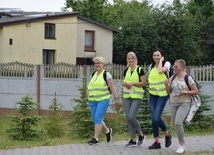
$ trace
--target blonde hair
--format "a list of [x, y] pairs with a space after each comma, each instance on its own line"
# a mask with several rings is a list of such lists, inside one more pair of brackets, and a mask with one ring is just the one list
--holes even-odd
[[185, 60], [181, 59], [177, 59], [179, 60], [174, 61], [180, 63], [183, 68], [185, 69], [186, 68], [186, 64]]
[[138, 64], [138, 60], [136, 54], [132, 51], [130, 51], [127, 55], [127, 66], [129, 66], [128, 60], [128, 56], [132, 56], [134, 58], [136, 66]]
[[100, 62], [104, 64], [105, 63], [105, 59], [102, 57], [94, 57], [93, 60], [93, 62]]

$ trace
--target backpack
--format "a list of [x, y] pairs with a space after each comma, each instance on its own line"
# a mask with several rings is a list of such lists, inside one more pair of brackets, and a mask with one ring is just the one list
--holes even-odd
[[[190, 91], [191, 89], [188, 82], [188, 77], [191, 76], [194, 81], [199, 92], [199, 84], [198, 83], [191, 75], [187, 74], [186, 74], [184, 78], [185, 82], [187, 85]], [[175, 73], [173, 77], [172, 75], [171, 82], [175, 79], [176, 75]]]
[[[173, 75], [174, 75], [174, 70], [172, 65], [170, 63], [170, 66], [169, 71], [168, 71], [164, 73], [168, 79], [169, 78]], [[151, 69], [152, 64], [150, 64], [149, 68], [149, 72], [150, 72], [152, 68]]]
[[[199, 96], [200, 95], [191, 95], [191, 106], [188, 114], [186, 118], [186, 120], [185, 120], [188, 125], [191, 124], [191, 121], [199, 108], [201, 104], [201, 100]], [[199, 85], [198, 83], [191, 75], [187, 74], [186, 74], [184, 78], [185, 82], [187, 85], [190, 91], [191, 89], [188, 82], [188, 77], [191, 76], [194, 81], [197, 87], [197, 88], [199, 92]], [[176, 76], [176, 74], [172, 77], [171, 82], [172, 82]]]
[[[108, 87], [109, 92], [111, 92], [107, 82], [106, 73], [108, 72], [105, 70], [104, 69], [103, 78], [105, 80], [106, 84]], [[94, 71], [91, 75], [91, 77], [93, 77], [96, 71]]]
[[165, 74], [167, 77], [168, 78], [169, 78], [174, 75], [174, 69], [172, 65], [170, 63], [170, 68], [168, 72], [165, 72]]

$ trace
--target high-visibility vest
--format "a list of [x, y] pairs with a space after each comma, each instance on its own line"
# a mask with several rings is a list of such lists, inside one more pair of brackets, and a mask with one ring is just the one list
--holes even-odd
[[164, 73], [160, 74], [159, 75], [158, 71], [156, 67], [153, 67], [150, 72], [149, 75], [148, 79], [149, 85], [149, 93], [153, 95], [162, 96], [166, 96], [168, 95], [165, 88], [166, 87], [165, 85], [165, 81], [167, 78], [165, 74]]
[[88, 100], [91, 101], [101, 101], [107, 99], [111, 98], [110, 97], [110, 93], [108, 89], [108, 86], [107, 86], [105, 81], [103, 77], [104, 70], [99, 74], [101, 75], [97, 76], [97, 72], [94, 74], [88, 86], [89, 95]]
[[[134, 87], [134, 91], [132, 92], [123, 92], [123, 98], [130, 98], [139, 99], [143, 99], [144, 95], [144, 91], [142, 87], [131, 86]], [[124, 80], [124, 82], [129, 83], [135, 82], [139, 82], [139, 76], [137, 72], [137, 66], [134, 70], [132, 74], [131, 73], [131, 68], [129, 67], [126, 73]]]

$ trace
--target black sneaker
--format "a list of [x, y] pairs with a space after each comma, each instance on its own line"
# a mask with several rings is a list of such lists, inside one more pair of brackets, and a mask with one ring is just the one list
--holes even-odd
[[161, 144], [156, 142], [155, 142], [150, 146], [147, 148], [152, 149], [160, 149], [161, 148]]
[[128, 142], [129, 143], [124, 146], [126, 147], [133, 147], [137, 146], [136, 141], [131, 140]]
[[139, 145], [143, 144], [146, 138], [146, 136], [144, 134], [143, 136], [139, 135], [138, 145]]
[[171, 138], [172, 140], [172, 138], [170, 134], [167, 136], [165, 136], [165, 147], [169, 147], [171, 145], [172, 141]]
[[109, 132], [105, 134], [107, 135], [106, 136], [107, 142], [110, 142], [112, 138], [112, 130], [113, 129], [109, 128]]
[[94, 138], [87, 143], [90, 145], [95, 145], [100, 143], [95, 139], [97, 138]]

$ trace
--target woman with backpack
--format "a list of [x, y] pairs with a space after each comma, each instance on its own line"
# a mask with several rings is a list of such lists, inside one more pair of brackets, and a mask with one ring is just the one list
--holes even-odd
[[164, 83], [167, 78], [167, 77], [166, 73], [170, 70], [170, 66], [171, 66], [170, 62], [164, 60], [163, 50], [159, 49], [155, 49], [152, 56], [153, 60], [152, 64], [150, 66], [148, 78], [149, 86], [149, 97], [150, 109], [152, 121], [152, 129], [155, 142], [150, 146], [147, 148], [152, 149], [160, 149], [161, 145], [159, 137], [159, 129], [160, 127], [165, 134], [165, 147], [169, 147], [170, 146], [172, 142], [171, 140], [171, 136], [164, 122], [161, 117], [163, 111], [168, 100], [169, 96], [166, 91], [165, 88], [166, 87]]
[[90, 108], [93, 121], [95, 125], [94, 130], [94, 137], [87, 143], [90, 145], [95, 145], [99, 143], [99, 142], [98, 138], [103, 128], [104, 132], [105, 130], [107, 142], [110, 142], [112, 137], [112, 129], [107, 127], [105, 123], [104, 121], [103, 123], [103, 118], [109, 105], [110, 101], [110, 95], [111, 95], [110, 91], [111, 91], [114, 97], [115, 104], [118, 105], [119, 101], [116, 93], [111, 74], [110, 73], [105, 71], [103, 67], [104, 67], [104, 58], [102, 57], [95, 57], [93, 60], [96, 71], [93, 73], [90, 81], [88, 87], [88, 101]]
[[[146, 137], [143, 133], [141, 129], [141, 127], [137, 119], [136, 120], [136, 115], [141, 105], [143, 97], [144, 92], [143, 87], [147, 86], [146, 85], [146, 77], [144, 72], [142, 68], [137, 65], [138, 61], [135, 53], [130, 51], [127, 55], [127, 66], [128, 66], [124, 71], [122, 87], [123, 85], [123, 99], [126, 117], [129, 132], [131, 139], [125, 146], [126, 147], [130, 147], [139, 146], [145, 142]], [[135, 135], [136, 131], [138, 134], [138, 142], [136, 142]]]
[[[194, 80], [191, 76], [188, 76], [188, 79], [186, 83], [185, 78], [187, 74], [185, 71], [186, 66], [186, 62], [182, 59], [179, 59], [175, 61], [174, 65], [174, 69], [175, 75], [165, 81], [166, 89], [167, 93], [170, 94], [170, 98], [171, 110], [172, 118], [174, 122], [177, 136], [178, 137], [179, 145], [177, 151], [176, 149], [176, 153], [182, 154], [185, 150], [184, 130], [183, 126], [183, 122], [186, 117], [187, 116], [190, 109], [191, 101], [191, 95], [195, 95], [198, 94], [198, 89]], [[188, 86], [188, 84], [190, 86], [190, 90]]]

